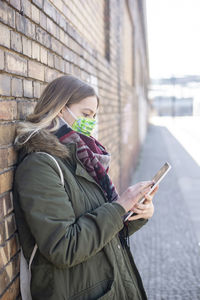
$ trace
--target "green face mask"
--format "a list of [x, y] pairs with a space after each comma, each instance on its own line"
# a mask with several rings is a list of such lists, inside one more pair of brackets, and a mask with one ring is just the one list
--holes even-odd
[[94, 119], [83, 117], [79, 117], [77, 118], [71, 110], [67, 107], [67, 109], [70, 113], [76, 120], [75, 121], [72, 125], [72, 129], [87, 136], [90, 136], [96, 124], [96, 120]]

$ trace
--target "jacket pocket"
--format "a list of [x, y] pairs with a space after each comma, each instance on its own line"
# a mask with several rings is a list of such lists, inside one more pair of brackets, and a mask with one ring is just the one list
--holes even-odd
[[84, 290], [70, 298], [70, 300], [93, 300], [100, 299], [107, 300], [105, 299], [113, 300], [117, 298], [114, 298], [114, 293], [113, 280], [109, 280], [107, 279], [102, 281], [101, 281], [94, 285]]
[[102, 300], [115, 300], [118, 299], [114, 296], [116, 296], [115, 293], [115, 283], [116, 282], [112, 281], [109, 288], [105, 294], [99, 298], [97, 299]]
[[54, 287], [54, 279], [53, 266], [45, 264], [40, 264], [42, 265], [32, 265], [31, 268], [31, 294], [33, 299], [41, 300], [50, 299], [53, 293]]

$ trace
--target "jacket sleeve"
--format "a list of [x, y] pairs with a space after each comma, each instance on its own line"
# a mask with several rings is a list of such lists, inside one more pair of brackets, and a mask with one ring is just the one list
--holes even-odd
[[50, 261], [58, 267], [71, 267], [84, 261], [98, 252], [123, 228], [123, 221], [122, 217], [125, 212], [124, 208], [116, 203], [106, 203], [92, 211], [88, 212], [76, 219], [71, 202], [65, 189], [61, 184], [60, 178], [57, 170], [49, 158], [40, 154], [31, 154], [27, 161], [23, 161], [16, 173], [15, 179], [21, 207], [24, 212], [26, 220], [41, 253]]
[[141, 219], [130, 221], [129, 220], [128, 227], [129, 236], [136, 232], [137, 231], [148, 222], [148, 219], [145, 219], [141, 218]]

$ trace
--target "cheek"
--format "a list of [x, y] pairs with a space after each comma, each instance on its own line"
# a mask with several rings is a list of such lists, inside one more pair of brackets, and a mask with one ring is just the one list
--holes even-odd
[[71, 126], [75, 120], [69, 113], [70, 112], [65, 112], [64, 114], [63, 112], [63, 117], [67, 123]]

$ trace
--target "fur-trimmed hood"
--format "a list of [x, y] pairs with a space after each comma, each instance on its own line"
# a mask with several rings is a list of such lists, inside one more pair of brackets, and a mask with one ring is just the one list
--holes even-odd
[[[60, 142], [58, 138], [52, 133], [45, 129], [43, 129], [33, 135], [27, 142], [23, 144], [17, 143], [14, 146], [15, 150], [20, 152], [19, 153], [19, 157], [20, 156], [19, 160], [23, 159], [24, 156], [29, 153], [43, 151], [56, 156], [60, 158], [66, 158], [70, 157], [70, 151], [68, 147]], [[28, 137], [24, 135], [23, 140], [24, 140]], [[22, 142], [22, 139], [20, 139], [20, 142]]]

